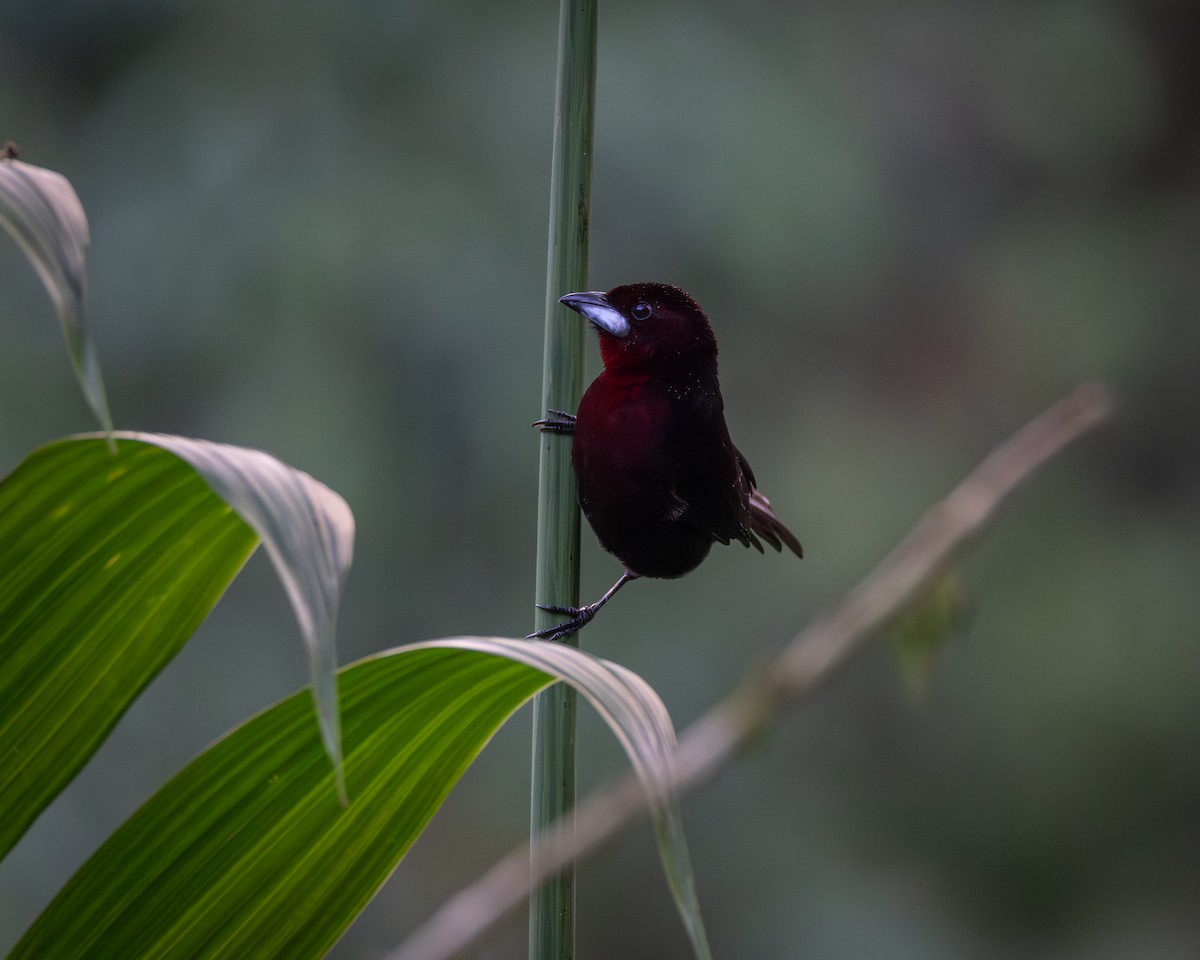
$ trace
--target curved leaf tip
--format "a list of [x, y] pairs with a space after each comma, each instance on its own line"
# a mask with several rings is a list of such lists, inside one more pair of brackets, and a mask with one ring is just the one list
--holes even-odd
[[218, 443], [174, 436], [122, 431], [113, 434], [116, 439], [149, 443], [167, 450], [191, 465], [223, 500], [259, 535], [282, 582], [296, 616], [307, 651], [319, 723], [325, 748], [336, 769], [339, 798], [346, 803], [337, 690], [335, 630], [339, 602], [352, 559], [355, 530], [354, 516], [343, 498], [325, 485], [265, 452]]
[[[570, 684], [596, 709], [623, 747], [647, 797], [652, 815], [660, 858], [675, 904], [698, 960], [711, 960], [711, 952], [702, 918], [674, 784], [674, 752], [676, 744], [674, 726], [660, 697], [646, 681], [628, 668], [561, 643], [500, 638], [458, 637], [415, 643], [390, 653], [394, 654], [429, 648], [444, 648], [474, 651], [515, 661]], [[420, 956], [425, 944], [402, 950], [393, 957]]]
[[86, 400], [103, 430], [111, 432], [112, 422], [87, 317], [87, 252], [90, 241], [87, 219], [78, 196], [68, 180], [59, 173], [18, 161], [10, 146], [0, 157], [0, 224], [10, 233], [32, 263], [57, 311], [75, 372]]

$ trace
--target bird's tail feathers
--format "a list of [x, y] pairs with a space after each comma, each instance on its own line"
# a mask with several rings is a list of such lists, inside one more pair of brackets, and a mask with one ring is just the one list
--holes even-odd
[[[756, 489], [751, 489], [748, 500], [752, 531], [759, 537], [781, 553], [784, 544], [798, 557], [803, 557], [803, 549], [797, 538], [776, 516], [767, 497]], [[752, 536], [753, 545], [761, 551], [761, 544]]]

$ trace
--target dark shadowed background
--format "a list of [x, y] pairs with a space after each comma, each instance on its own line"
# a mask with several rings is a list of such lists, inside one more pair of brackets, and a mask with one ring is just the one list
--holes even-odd
[[[684, 802], [698, 881], [717, 955], [728, 958], [1191, 960], [1200, 953], [1200, 386], [1200, 7], [1192, 0], [985, 2], [852, 0], [611, 3], [602, 8], [591, 276], [595, 287], [651, 278], [687, 287], [709, 311], [720, 340], [729, 426], [779, 512], [806, 544], [805, 561], [721, 548], [690, 578], [632, 586], [586, 634], [586, 646], [645, 675], [683, 726], [848, 587], [990, 446], [1082, 378], [1109, 379], [1123, 403], [1117, 420], [1040, 476], [962, 569], [969, 622], [941, 654], [924, 699], [907, 695], [893, 648], [880, 644], [715, 785]], [[340, 632], [343, 661], [403, 642], [456, 633], [521, 635], [531, 627], [542, 310], [557, 10], [555, 3], [6, 0], [0, 8], [0, 135], [73, 181], [91, 218], [93, 315], [116, 424], [261, 447], [325, 480], [352, 504], [360, 535]], [[190, 756], [230, 726], [306, 681], [298, 633], [265, 557], [256, 556], [188, 648], [145, 694], [97, 757], [0, 868], [0, 948], [11, 942], [94, 847]], [[502, 731], [334, 957], [373, 960], [526, 832], [528, 716]], [[91, 428], [44, 293], [15, 245], [3, 238], [0, 260], [0, 472], [45, 440]], [[682, 958], [687, 950], [644, 825], [584, 864], [579, 887], [581, 957]], [[584, 717], [584, 785], [620, 770], [621, 756], [593, 716]], [[584, 595], [599, 595], [619, 569], [585, 530]], [[521, 957], [525, 922], [516, 918], [479, 957]]]

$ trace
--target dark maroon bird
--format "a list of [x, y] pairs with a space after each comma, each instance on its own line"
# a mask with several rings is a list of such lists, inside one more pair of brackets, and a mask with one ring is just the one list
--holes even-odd
[[579, 629], [628, 581], [640, 577], [675, 578], [692, 571], [707, 555], [713, 544], [737, 541], [762, 551], [763, 541], [780, 551], [784, 545], [801, 557], [801, 544], [776, 516], [767, 498], [758, 491], [753, 471], [729, 438], [718, 379], [716, 339], [704, 311], [686, 292], [674, 286], [649, 282], [618, 286], [607, 292], [569, 293], [559, 301], [584, 316], [597, 329], [604, 370], [584, 394], [575, 417], [556, 411], [537, 424], [544, 430], [573, 433], [572, 460], [578, 481], [579, 503], [603, 547], [622, 563], [625, 573], [600, 600], [580, 609], [542, 607], [571, 617], [566, 621], [532, 636], [554, 640]]

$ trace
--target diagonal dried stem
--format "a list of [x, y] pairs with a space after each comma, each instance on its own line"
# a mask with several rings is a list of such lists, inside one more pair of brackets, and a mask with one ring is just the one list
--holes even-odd
[[[680, 793], [708, 782], [787, 707], [799, 704], [824, 683], [967, 548], [984, 531], [1016, 488], [1053, 456], [1107, 418], [1113, 406], [1109, 391], [1101, 384], [1080, 385], [995, 449], [942, 500], [933, 506], [902, 541], [838, 605], [803, 629], [764, 671], [753, 676], [684, 731], [676, 754], [675, 785]], [[628, 776], [586, 797], [577, 807], [574, 831], [551, 826], [532, 866], [524, 846], [514, 849], [471, 885], [452, 897], [387, 960], [448, 960], [478, 941], [493, 925], [527, 899], [531, 881], [552, 875], [605, 841], [644, 809], [645, 801], [633, 776]]]

